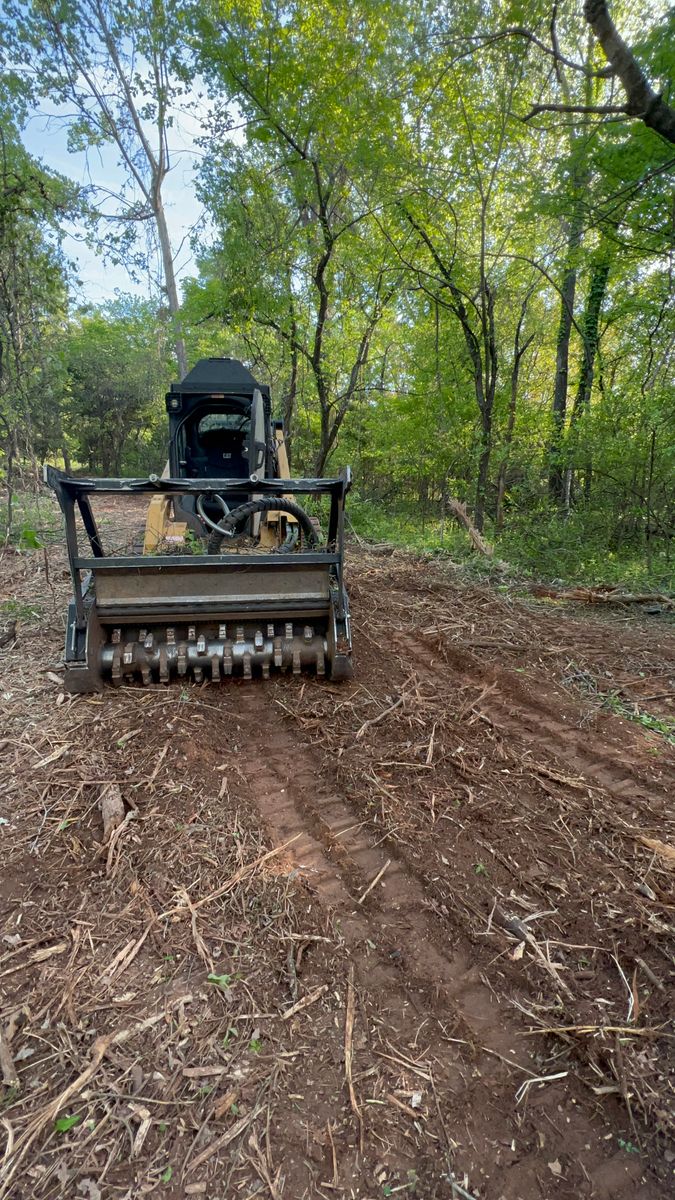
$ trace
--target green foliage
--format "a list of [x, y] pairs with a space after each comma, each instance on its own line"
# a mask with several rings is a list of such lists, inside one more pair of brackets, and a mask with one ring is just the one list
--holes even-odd
[[210, 973], [207, 977], [207, 981], [226, 991], [231, 987], [234, 977], [228, 974], [220, 974]]
[[604, 697], [603, 704], [608, 710], [623, 718], [640, 725], [649, 732], [655, 733], [666, 740], [671, 746], [675, 746], [675, 720], [667, 718], [660, 718], [644, 711], [636, 704], [627, 703], [618, 693], [609, 693]]
[[105, 475], [138, 474], [161, 469], [167, 456], [166, 420], [162, 401], [171, 369], [166, 334], [149, 304], [127, 298], [118, 300], [102, 308], [82, 310], [72, 322], [64, 350], [68, 384], [66, 407], [69, 427], [73, 432], [74, 452], [77, 459], [88, 471]]
[[[581, 0], [556, 8], [557, 70], [543, 47], [552, 33], [550, 3], [468, 0], [457, 6], [394, 0], [169, 3], [64, 1], [57, 12], [29, 0], [8, 0], [1, 28], [11, 61], [29, 63], [30, 75], [7, 72], [0, 81], [3, 181], [0, 193], [0, 278], [10, 281], [0, 299], [0, 435], [5, 473], [28, 472], [45, 453], [88, 471], [137, 474], [160, 469], [166, 457], [166, 419], [160, 398], [174, 374], [169, 347], [184, 332], [190, 362], [213, 353], [242, 357], [271, 389], [286, 423], [295, 473], [323, 473], [351, 461], [356, 482], [350, 517], [360, 535], [468, 562], [473, 558], [465, 535], [448, 517], [450, 500], [462, 500], [514, 573], [563, 581], [669, 586], [675, 467], [672, 427], [672, 347], [675, 337], [672, 255], [672, 146], [639, 119], [601, 111], [624, 101], [621, 87], [587, 29]], [[171, 166], [167, 138], [180, 106], [202, 115], [196, 185], [208, 219], [195, 240], [196, 268], [179, 311], [166, 252], [162, 264], [167, 309], [125, 299], [101, 308], [67, 313], [66, 268], [58, 243], [83, 203], [78, 191], [25, 154], [17, 131], [34, 103], [65, 105], [72, 150], [116, 147], [122, 165], [120, 195], [102, 200], [97, 177], [87, 197], [90, 236], [133, 270], [150, 261], [136, 231], [160, 225], [161, 186]], [[612, 13], [654, 87], [673, 104], [674, 15], [661, 3], [640, 14], [616, 3]], [[474, 558], [472, 570], [494, 569]]]
[[10, 491], [24, 462], [59, 445], [62, 439], [62, 418], [59, 389], [62, 376], [58, 348], [66, 306], [66, 263], [61, 252], [62, 222], [72, 216], [77, 208], [77, 191], [62, 177], [48, 171], [23, 148], [18, 125], [25, 116], [25, 90], [12, 74], [0, 74], [0, 481]]
[[82, 1121], [81, 1115], [78, 1114], [74, 1115], [56, 1118], [54, 1121], [54, 1130], [59, 1133], [65, 1133], [69, 1131]]

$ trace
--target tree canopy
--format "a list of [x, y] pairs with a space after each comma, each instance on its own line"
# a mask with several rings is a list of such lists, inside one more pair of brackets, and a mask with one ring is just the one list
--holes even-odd
[[[162, 454], [160, 395], [170, 378], [204, 353], [238, 353], [272, 388], [298, 470], [321, 473], [350, 460], [356, 474], [355, 520], [363, 529], [443, 542], [450, 503], [466, 501], [475, 523], [532, 570], [612, 572], [614, 559], [635, 555], [651, 569], [667, 571], [673, 512], [673, 218], [675, 16], [664, 3], [638, 15], [627, 3], [589, 0], [567, 4], [464, 1], [460, 4], [329, 0], [324, 3], [216, 0], [201, 3], [11, 0], [3, 22], [7, 60], [2, 106], [4, 185], [0, 226], [3, 443], [16, 466], [49, 451], [85, 467], [121, 470]], [[94, 312], [68, 303], [69, 268], [58, 246], [78, 206], [100, 251], [137, 261], [139, 228], [148, 226], [160, 249], [161, 288], [146, 304], [120, 301]], [[179, 286], [162, 190], [172, 163], [171, 129], [179, 107], [198, 115], [194, 184], [207, 218], [194, 239], [192, 274]], [[19, 138], [26, 115], [45, 105], [62, 106], [72, 149], [91, 151], [92, 187], [83, 193], [30, 157]], [[105, 197], [94, 168], [96, 146], [113, 144], [120, 160], [117, 194]], [[25, 306], [16, 339], [12, 270]]]

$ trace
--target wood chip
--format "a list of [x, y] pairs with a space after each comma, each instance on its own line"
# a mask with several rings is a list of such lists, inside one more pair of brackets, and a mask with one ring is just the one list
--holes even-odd
[[224, 1149], [239, 1136], [241, 1135], [257, 1116], [260, 1110], [259, 1106], [240, 1119], [228, 1130], [209, 1144], [191, 1163], [188, 1169], [188, 1173], [192, 1173], [211, 1158], [214, 1154], [218, 1153]]
[[70, 746], [70, 743], [64, 743], [51, 753], [51, 754], [35, 763], [32, 769], [35, 771], [43, 768], [53, 763], [63, 756], [68, 750]]
[[107, 844], [114, 829], [118, 827], [123, 823], [125, 816], [125, 808], [120, 789], [118, 785], [113, 783], [105, 786], [100, 798], [100, 807], [102, 816], [104, 833], [103, 843]]
[[358, 904], [361, 905], [370, 892], [374, 889], [377, 884], [382, 878], [388, 868], [391, 864], [391, 859], [388, 859], [372, 881], [364, 891], [357, 901]]
[[359, 1126], [361, 1147], [363, 1143], [363, 1119], [357, 1101], [353, 1081], [353, 1036], [355, 1016], [354, 965], [352, 962], [349, 971], [345, 1020], [344, 1056], [345, 1064], [345, 1078], [347, 1082], [351, 1107], [353, 1112], [357, 1119]]
[[215, 1065], [213, 1066], [194, 1067], [192, 1068], [188, 1067], [184, 1068], [182, 1073], [185, 1078], [199, 1079], [223, 1075], [230, 1069], [224, 1065]]
[[2, 972], [2, 978], [33, 965], [39, 964], [57, 955], [64, 953], [68, 948], [68, 942], [61, 942], [51, 946], [43, 947], [37, 950], [24, 962], [15, 965]]
[[663, 861], [667, 865], [672, 868], [675, 868], [675, 846], [663, 842], [658, 839], [641, 836], [638, 840], [644, 845], [656, 853]]
[[282, 1019], [287, 1020], [299, 1012], [307, 1008], [328, 991], [328, 984], [323, 984], [313, 990], [282, 1014]]
[[15, 1067], [8, 1042], [2, 1029], [0, 1027], [0, 1073], [3, 1083], [9, 1088], [16, 1088], [19, 1083], [19, 1077]]

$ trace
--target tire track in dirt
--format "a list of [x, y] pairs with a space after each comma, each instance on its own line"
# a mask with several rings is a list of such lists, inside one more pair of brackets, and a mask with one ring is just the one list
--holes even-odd
[[482, 664], [471, 655], [445, 643], [396, 630], [392, 640], [394, 645], [405, 652], [405, 663], [414, 662], [417, 671], [438, 684], [440, 675], [447, 687], [446, 666], [450, 668], [465, 687], [493, 685], [493, 689], [481, 700], [480, 705], [500, 731], [523, 741], [531, 733], [534, 744], [571, 767], [586, 779], [590, 779], [622, 805], [631, 806], [648, 802], [652, 810], [656, 800], [665, 811], [668, 796], [655, 794], [653, 781], [648, 782], [632, 764], [619, 757], [620, 749], [602, 740], [596, 731], [592, 737], [592, 751], [588, 749], [588, 737], [562, 720], [553, 705], [541, 697], [534, 698], [524, 682], [510, 672]]
[[[523, 1029], [482, 977], [469, 938], [449, 951], [440, 950], [437, 921], [425, 913], [425, 883], [412, 864], [389, 847], [382, 851], [347, 797], [339, 793], [312, 746], [279, 713], [266, 684], [248, 683], [239, 694], [238, 714], [250, 732], [247, 779], [250, 796], [278, 843], [298, 837], [290, 849], [292, 860], [321, 901], [333, 910], [356, 965], [361, 986], [380, 995], [380, 1013], [395, 1030], [409, 1028], [412, 1014], [433, 1019], [447, 1035], [445, 1041], [462, 1044], [462, 1052], [443, 1052], [445, 1089], [455, 1096], [478, 1161], [490, 1161], [493, 1147], [503, 1141], [505, 1113], [491, 1108], [483, 1081], [501, 1070], [494, 1057], [505, 1059], [518, 1074], [510, 1077], [514, 1088], [540, 1071], [536, 1060], [519, 1036]], [[498, 1190], [486, 1194], [508, 1200], [525, 1195], [547, 1196], [541, 1177], [541, 1157], [530, 1153], [501, 1171]], [[606, 1192], [600, 1178], [588, 1195], [632, 1198], [654, 1196], [641, 1188], [638, 1172], [621, 1165], [611, 1173], [611, 1187]], [[571, 1123], [576, 1135], [590, 1142], [607, 1135], [578, 1107], [573, 1107], [558, 1150], [563, 1154]], [[561, 1094], [552, 1086], [538, 1098], [538, 1111], [560, 1111]], [[515, 1113], [507, 1117], [514, 1138], [521, 1140], [523, 1116]], [[382, 882], [359, 904], [359, 898], [389, 860]], [[550, 1158], [559, 1153], [552, 1141]]]

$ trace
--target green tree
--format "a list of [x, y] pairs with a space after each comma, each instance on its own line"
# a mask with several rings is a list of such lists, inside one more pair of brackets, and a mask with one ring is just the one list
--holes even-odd
[[67, 456], [67, 442], [63, 432], [60, 385], [62, 377], [58, 345], [66, 319], [68, 269], [60, 248], [62, 222], [77, 209], [77, 192], [65, 179], [48, 171], [27, 153], [21, 142], [18, 124], [25, 116], [22, 90], [11, 75], [0, 76], [0, 444], [3, 448], [5, 483], [8, 492], [7, 523], [11, 525], [11, 500], [15, 474], [29, 463], [34, 480], [40, 455], [57, 448]]
[[81, 311], [74, 319], [68, 334], [65, 353], [68, 381], [67, 412], [77, 460], [90, 472], [111, 476], [124, 474], [124, 470], [146, 471], [161, 468], [166, 457], [165, 417], [161, 401], [167, 386], [169, 358], [165, 335], [155, 309], [148, 303], [126, 298], [98, 309]]
[[133, 251], [139, 230], [150, 227], [159, 250], [164, 294], [172, 323], [175, 352], [181, 377], [187, 370], [173, 248], [166, 218], [163, 188], [173, 165], [169, 136], [178, 109], [194, 107], [193, 78], [186, 59], [182, 35], [183, 15], [180, 5], [171, 0], [65, 0], [57, 4], [49, 0], [7, 0], [7, 19], [0, 29], [10, 47], [33, 71], [33, 94], [65, 108], [72, 150], [94, 149], [109, 144], [117, 151], [122, 180], [117, 194], [102, 184], [94, 187], [88, 214], [100, 246], [124, 261]]

